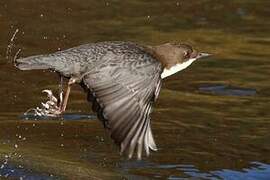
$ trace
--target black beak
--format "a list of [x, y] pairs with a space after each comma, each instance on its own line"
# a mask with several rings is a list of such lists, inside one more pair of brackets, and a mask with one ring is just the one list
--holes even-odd
[[197, 57], [197, 59], [207, 57], [212, 55], [213, 54], [205, 53], [199, 53]]

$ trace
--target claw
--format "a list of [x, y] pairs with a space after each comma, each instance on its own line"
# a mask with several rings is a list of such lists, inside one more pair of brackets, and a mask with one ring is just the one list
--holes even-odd
[[57, 99], [53, 94], [51, 90], [46, 90], [48, 89], [44, 90], [41, 92], [46, 93], [47, 93], [47, 97], [51, 100], [50, 101], [56, 102], [54, 103], [57, 103]]
[[[41, 107], [38, 107], [27, 110], [25, 113], [26, 114], [32, 111], [32, 113], [33, 111], [35, 116], [48, 116], [53, 117], [57, 116], [62, 113], [60, 105], [61, 104], [63, 98], [63, 94], [61, 91], [59, 95], [59, 100], [54, 96], [51, 90], [46, 89], [41, 92], [48, 94], [47, 95], [48, 99], [49, 100], [45, 102], [41, 102]], [[60, 104], [59, 103], [58, 103], [60, 100]]]
[[46, 104], [48, 104], [50, 106], [57, 106], [55, 102], [49, 101], [47, 101]]
[[46, 89], [41, 91], [44, 93], [47, 93], [48, 97], [51, 97], [53, 93], [52, 92], [51, 90]]
[[50, 105], [49, 107], [49, 104], [41, 102], [41, 104], [44, 108], [49, 109]]
[[60, 95], [59, 99], [60, 97], [60, 102], [62, 102], [63, 98], [63, 91], [62, 93], [61, 91]]
[[24, 114], [28, 114], [30, 112], [34, 112], [34, 115], [37, 116], [47, 116], [54, 117], [59, 115], [63, 113], [61, 112], [64, 112], [66, 107], [67, 101], [69, 95], [71, 83], [72, 84], [76, 82], [76, 79], [73, 79], [71, 78], [68, 84], [68, 87], [64, 98], [64, 93], [62, 85], [63, 83], [63, 78], [61, 75], [61, 82], [59, 86], [59, 97], [57, 98], [54, 96], [52, 91], [48, 89], [42, 90], [42, 93], [46, 93], [47, 95], [48, 100], [45, 102], [41, 102], [41, 107], [32, 108], [26, 111]]

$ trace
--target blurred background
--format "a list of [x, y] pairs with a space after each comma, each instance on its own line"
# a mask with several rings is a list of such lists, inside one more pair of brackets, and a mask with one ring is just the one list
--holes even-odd
[[[15, 179], [139, 179], [268, 179], [270, 175], [270, 38], [270, 0], [265, 0], [168, 0], [131, 0], [127, 1], [113, 0], [59, 0], [55, 1], [43, 0], [0, 0], [0, 7], [0, 133], [0, 178]], [[214, 54], [210, 58], [199, 60], [187, 69], [164, 80], [160, 96], [152, 114], [152, 128], [159, 150], [141, 161], [129, 160], [119, 155], [119, 151], [94, 115], [83, 91], [79, 86], [73, 87], [66, 116], [61, 119], [36, 120], [22, 115], [27, 109], [38, 106], [47, 97], [40, 92], [44, 89], [53, 89], [57, 94], [59, 79], [57, 75], [49, 72], [35, 71], [21, 72], [14, 67], [12, 60], [18, 49], [21, 49], [20, 57], [32, 55], [50, 53], [86, 43], [111, 40], [131, 41], [143, 44], [155, 45], [167, 42], [185, 42], [204, 52]], [[20, 29], [11, 45], [10, 41], [16, 29]], [[8, 45], [12, 52], [7, 53]]]

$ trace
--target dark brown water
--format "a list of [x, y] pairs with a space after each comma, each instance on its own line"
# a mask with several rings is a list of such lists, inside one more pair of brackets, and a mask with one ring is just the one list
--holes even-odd
[[[211, 179], [270, 179], [270, 33], [270, 0], [230, 0], [207, 0], [157, 1], [135, 0], [126, 1], [62, 0], [54, 1], [42, 0], [1, 0], [0, 5], [0, 122], [0, 177], [31, 179], [120, 179], [121, 177], [129, 179], [180, 179], [184, 178]], [[62, 119], [51, 119], [35, 120], [23, 117], [23, 113], [29, 108], [37, 106], [46, 97], [40, 92], [44, 89], [54, 89], [57, 93], [58, 79], [56, 74], [38, 71], [22, 72], [15, 69], [11, 60], [6, 60], [6, 49], [16, 28], [20, 30], [15, 39], [12, 51], [12, 56], [21, 48], [20, 56], [48, 53], [90, 42], [113, 40], [133, 41], [145, 44], [158, 44], [170, 41], [190, 43], [198, 49], [214, 54], [214, 56], [197, 62], [182, 72], [165, 80], [159, 99], [152, 115], [152, 124], [155, 138], [160, 150], [142, 161], [128, 160], [118, 155], [118, 150], [105, 132], [101, 124], [94, 116], [83, 92], [80, 87], [73, 88], [66, 116]]]

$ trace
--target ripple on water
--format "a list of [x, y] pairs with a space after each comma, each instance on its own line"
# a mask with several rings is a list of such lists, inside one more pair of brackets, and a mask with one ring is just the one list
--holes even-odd
[[257, 94], [256, 89], [248, 88], [241, 88], [227, 85], [223, 85], [222, 84], [218, 85], [204, 85], [200, 87], [199, 86], [199, 91], [205, 93], [209, 93], [217, 95], [230, 96], [252, 96]]
[[98, 118], [95, 115], [91, 114], [83, 114], [67, 113], [56, 117], [44, 116], [38, 116], [34, 114], [31, 114], [27, 113], [29, 114], [24, 115], [26, 114], [20, 116], [20, 119], [27, 120], [64, 120], [68, 121], [85, 120], [94, 120]]
[[[269, 179], [270, 168], [270, 164], [267, 164], [259, 162], [250, 162], [249, 167], [237, 170], [228, 169], [224, 169], [209, 171], [203, 171], [190, 164], [157, 164], [149, 162], [125, 162], [121, 164], [121, 168], [126, 171], [143, 168], [143, 169], [147, 168], [152, 169], [157, 169], [159, 173], [159, 171], [164, 169], [165, 170], [176, 170], [175, 175], [173, 171], [167, 178], [168, 179], [183, 179], [183, 176], [176, 175], [177, 171], [183, 173], [189, 177], [191, 178], [200, 179], [228, 179], [232, 180], [245, 179]], [[157, 175], [159, 175], [158, 172]]]
[[14, 179], [27, 180], [45, 180], [43, 179], [50, 180], [55, 180], [60, 179], [59, 177], [55, 177], [55, 176], [51, 174], [41, 173], [34, 171], [30, 169], [25, 169], [25, 168], [21, 166], [17, 166], [10, 164], [6, 164], [2, 166], [1, 165], [0, 172], [0, 180], [1, 178], [1, 177]]

